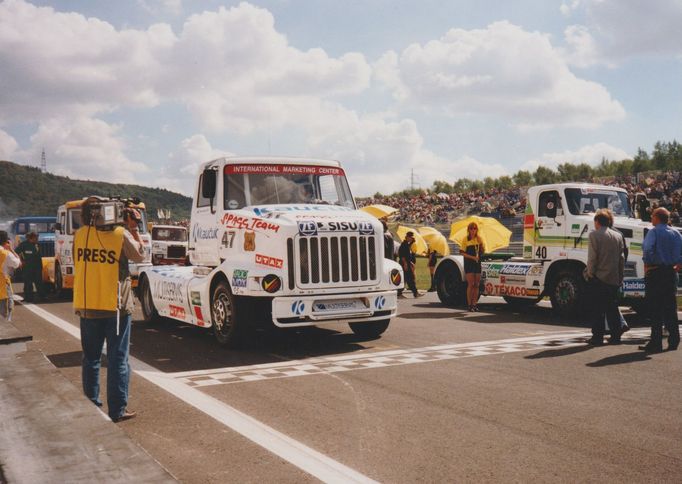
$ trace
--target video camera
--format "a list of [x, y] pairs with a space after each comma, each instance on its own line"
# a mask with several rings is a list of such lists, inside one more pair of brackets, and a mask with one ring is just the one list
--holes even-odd
[[132, 217], [135, 221], [140, 222], [140, 219], [134, 210], [134, 205], [138, 205], [140, 201], [138, 197], [128, 198], [113, 197], [109, 198], [95, 197], [90, 197], [87, 202], [90, 215], [88, 225], [94, 226], [101, 229], [112, 228], [127, 223], [129, 217]]

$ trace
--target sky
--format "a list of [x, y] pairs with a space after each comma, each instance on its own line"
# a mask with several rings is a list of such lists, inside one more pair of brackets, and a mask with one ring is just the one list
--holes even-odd
[[222, 156], [298, 156], [341, 160], [355, 197], [416, 187], [429, 188], [435, 180], [494, 177], [566, 162], [594, 164], [633, 157], [639, 147], [650, 152], [655, 142], [682, 139], [682, 0], [440, 0], [257, 0], [238, 2], [211, 0], [79, 0], [47, 1], [0, 0], [0, 159], [39, 167], [44, 149], [49, 172], [74, 178], [129, 183], [165, 188], [191, 196], [198, 164]]

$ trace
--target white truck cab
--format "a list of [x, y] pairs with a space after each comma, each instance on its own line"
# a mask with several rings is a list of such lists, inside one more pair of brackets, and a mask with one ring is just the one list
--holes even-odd
[[187, 250], [188, 246], [188, 232], [185, 227], [172, 225], [153, 225], [151, 230], [152, 246], [152, 262], [154, 265], [175, 264], [185, 264], [188, 260]]
[[[54, 283], [56, 291], [60, 293], [65, 289], [72, 289], [74, 282], [74, 262], [72, 252], [73, 241], [75, 233], [81, 226], [81, 208], [86, 198], [79, 200], [69, 201], [58, 207], [55, 235], [55, 256], [54, 265], [49, 268], [50, 280]], [[137, 284], [140, 267], [151, 264], [151, 237], [147, 229], [146, 209], [144, 202], [132, 206], [140, 212], [142, 220], [139, 224], [139, 234], [143, 244], [145, 253], [145, 260], [139, 264], [128, 262], [134, 288]]]
[[255, 324], [295, 327], [334, 323], [349, 323], [352, 330], [363, 336], [376, 337], [385, 331], [397, 308], [397, 289], [401, 288], [403, 275], [399, 264], [383, 257], [383, 228], [378, 220], [356, 209], [343, 169], [337, 161], [269, 157], [265, 158], [223, 158], [203, 164], [196, 180], [189, 232], [190, 267], [173, 266], [146, 268], [140, 278], [140, 296], [145, 319], [151, 319], [160, 315], [204, 327], [211, 327], [219, 343], [230, 346], [236, 344], [241, 333]]
[[[625, 267], [625, 279], [621, 289], [622, 297], [636, 309], [640, 307], [644, 297], [644, 268], [642, 258], [642, 242], [651, 224], [634, 218], [629, 204], [627, 191], [616, 187], [579, 183], [564, 183], [529, 187], [524, 223], [523, 257], [482, 261], [482, 295], [503, 296], [507, 301], [518, 305], [533, 304], [546, 295], [550, 298], [554, 309], [563, 314], [575, 314], [585, 307], [586, 286], [582, 271], [586, 268], [589, 232], [594, 230], [594, 215], [597, 209], [608, 208], [614, 213], [614, 228], [623, 234], [629, 252]], [[466, 284], [463, 275], [463, 261], [460, 255], [444, 257], [438, 264], [435, 277], [440, 300], [447, 304], [460, 304], [464, 297]]]

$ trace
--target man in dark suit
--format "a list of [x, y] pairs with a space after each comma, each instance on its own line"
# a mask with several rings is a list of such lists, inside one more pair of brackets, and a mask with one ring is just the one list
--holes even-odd
[[649, 230], [643, 242], [643, 259], [645, 266], [646, 297], [651, 319], [651, 337], [649, 342], [639, 348], [649, 353], [661, 353], [662, 349], [662, 327], [664, 323], [669, 334], [668, 341], [668, 350], [672, 351], [678, 349], [680, 338], [677, 311], [676, 291], [677, 287], [677, 272], [682, 266], [682, 237], [678, 231], [668, 225], [669, 213], [667, 209], [661, 207], [654, 210], [652, 217], [653, 230]]
[[600, 209], [595, 214], [594, 220], [595, 230], [589, 234], [588, 256], [586, 273], [588, 280], [588, 292], [591, 297], [591, 311], [592, 337], [587, 343], [597, 347], [604, 344], [605, 316], [611, 330], [611, 337], [608, 344], [620, 344], [622, 333], [618, 308], [618, 292], [623, 282], [624, 268], [624, 243], [622, 235], [609, 227], [612, 223], [613, 217], [609, 209]]

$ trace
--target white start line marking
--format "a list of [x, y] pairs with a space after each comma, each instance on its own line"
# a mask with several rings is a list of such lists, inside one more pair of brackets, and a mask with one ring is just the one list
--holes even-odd
[[[173, 377], [192, 387], [199, 387], [224, 384], [240, 383], [332, 373], [456, 359], [470, 357], [577, 346], [586, 344], [585, 340], [591, 336], [589, 332], [551, 333], [548, 335], [479, 342], [442, 345], [419, 348], [402, 349], [374, 352], [364, 352], [359, 354], [312, 358], [290, 361], [235, 367], [229, 367], [185, 372], [169, 373], [167, 377]], [[626, 338], [638, 338], [648, 336], [649, 329], [637, 329], [627, 333]]]
[[[333, 483], [376, 483], [372, 479], [291, 438], [234, 408], [206, 394], [169, 374], [166, 374], [131, 356], [129, 360], [134, 373], [142, 377], [250, 440], [302, 470], [324, 482]], [[80, 341], [80, 329], [72, 324], [33, 304], [26, 304], [22, 306]]]

